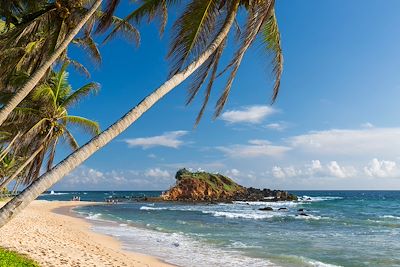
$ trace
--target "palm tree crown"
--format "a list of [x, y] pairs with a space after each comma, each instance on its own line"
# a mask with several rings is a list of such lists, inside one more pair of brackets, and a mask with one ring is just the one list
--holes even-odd
[[[283, 69], [283, 57], [280, 40], [280, 34], [274, 8], [275, 0], [236, 0], [232, 1], [220, 0], [191, 0], [183, 7], [181, 14], [173, 24], [171, 45], [167, 57], [171, 63], [170, 76], [174, 75], [186, 67], [208, 47], [220, 30], [230, 9], [237, 4], [245, 18], [245, 23], [241, 26], [236, 20], [236, 41], [238, 45], [237, 50], [226, 67], [219, 71], [219, 64], [227, 44], [228, 36], [202, 67], [196, 71], [189, 86], [187, 104], [191, 103], [204, 85], [205, 91], [203, 103], [196, 121], [196, 125], [200, 120], [208, 103], [215, 80], [228, 72], [226, 79], [226, 84], [216, 104], [214, 116], [216, 117], [220, 115], [227, 100], [240, 65], [246, 52], [254, 43], [258, 39], [265, 44], [266, 51], [271, 54], [272, 69], [275, 77], [275, 82], [273, 87], [272, 102], [276, 100], [279, 90], [281, 77]], [[178, 0], [141, 0], [136, 9], [124, 18], [123, 22], [139, 23], [144, 19], [151, 21], [158, 17], [161, 21], [160, 32], [163, 32], [167, 24], [168, 10], [171, 6], [178, 6], [185, 2]], [[120, 1], [113, 0], [108, 0], [108, 12], [113, 12]], [[123, 25], [118, 22], [108, 35], [112, 36]], [[107, 28], [108, 24], [104, 21], [98, 25], [100, 29]]]
[[73, 116], [68, 114], [68, 109], [90, 93], [95, 92], [99, 89], [99, 85], [95, 83], [88, 83], [74, 92], [68, 82], [68, 74], [66, 71], [68, 64], [64, 63], [59, 72], [52, 71], [49, 79], [44, 83], [38, 86], [27, 99], [24, 100], [12, 113], [7, 121], [0, 128], [1, 132], [14, 134], [4, 134], [3, 143], [10, 143], [10, 136], [15, 136], [16, 131], [23, 132], [17, 144], [13, 145], [13, 150], [14, 156], [31, 154], [39, 149], [41, 150], [31, 163], [20, 176], [25, 184], [31, 183], [39, 174], [46, 155], [48, 155], [46, 169], [49, 170], [52, 166], [57, 146], [60, 140], [64, 141], [72, 150], [78, 149], [79, 145], [70, 130], [70, 126], [76, 126], [93, 136], [99, 133], [100, 129], [98, 123], [79, 116]]

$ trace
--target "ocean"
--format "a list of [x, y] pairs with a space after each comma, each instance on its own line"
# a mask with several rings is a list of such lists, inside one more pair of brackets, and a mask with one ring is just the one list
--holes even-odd
[[[301, 197], [300, 201], [267, 203], [261, 202], [235, 202], [231, 204], [191, 204], [134, 202], [128, 201], [129, 197], [142, 196], [157, 196], [162, 192], [150, 191], [123, 192], [54, 192], [41, 195], [38, 199], [51, 200], [69, 200], [74, 196], [80, 196], [82, 201], [103, 201], [111, 196], [125, 198], [128, 202], [81, 207], [74, 209], [77, 214], [90, 220], [94, 231], [113, 236], [122, 242], [124, 249], [152, 255], [170, 263], [185, 267], [210, 266], [252, 266], [256, 267], [275, 266], [294, 267], [312, 266], [400, 266], [400, 191], [290, 191]], [[271, 207], [274, 211], [259, 211], [264, 207]], [[302, 209], [308, 216], [300, 215]]]

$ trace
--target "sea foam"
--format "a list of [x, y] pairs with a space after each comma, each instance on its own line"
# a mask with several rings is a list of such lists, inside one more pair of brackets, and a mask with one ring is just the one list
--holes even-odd
[[391, 219], [400, 220], [400, 216], [386, 215], [382, 215], [384, 216], [380, 216], [380, 218]]
[[167, 262], [181, 266], [210, 266], [221, 267], [225, 266], [240, 267], [244, 266], [263, 267], [278, 266], [265, 259], [249, 257], [238, 251], [231, 251], [222, 249], [208, 243], [197, 240], [181, 233], [168, 233], [132, 227], [120, 227], [96, 225], [92, 228], [96, 231], [113, 236], [122, 241], [123, 247], [125, 249], [148, 254], [161, 258]]

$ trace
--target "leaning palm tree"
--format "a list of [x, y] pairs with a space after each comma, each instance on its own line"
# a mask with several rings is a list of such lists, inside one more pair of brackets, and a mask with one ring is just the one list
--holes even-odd
[[70, 130], [70, 126], [75, 126], [86, 131], [92, 136], [97, 135], [100, 131], [99, 124], [83, 117], [69, 115], [68, 110], [71, 106], [87, 95], [98, 90], [99, 86], [95, 83], [89, 83], [73, 92], [68, 82], [68, 74], [66, 71], [68, 64], [64, 64], [59, 72], [52, 72], [50, 77], [47, 82], [37, 87], [34, 91], [31, 96], [24, 100], [12, 113], [7, 121], [0, 127], [0, 131], [11, 131], [16, 128], [25, 132], [18, 139], [18, 144], [13, 146], [15, 155], [25, 156], [24, 160], [13, 173], [6, 178], [0, 185], [0, 189], [5, 187], [12, 181], [17, 178], [23, 185], [28, 185], [34, 181], [38, 176], [42, 167], [46, 154], [47, 156], [47, 170], [50, 170], [53, 164], [57, 145], [62, 141], [67, 144], [74, 151], [80, 147]]
[[[0, 110], [0, 125], [5, 121], [8, 116], [21, 101], [31, 92], [44, 76], [53, 63], [57, 62], [56, 61], [65, 50], [74, 38], [79, 32], [86, 23], [101, 5], [102, 0], [96, 0], [92, 6], [86, 14], [75, 24], [71, 24], [72, 28], [65, 36], [59, 44], [58, 46], [54, 46], [54, 50], [46, 59], [42, 58], [43, 62], [41, 62], [41, 65], [37, 67], [30, 77], [26, 84], [19, 89], [6, 105], [3, 106]], [[68, 16], [70, 11], [67, 7], [69, 6], [68, 1], [56, 1], [52, 2], [55, 6], [56, 9], [60, 9], [61, 16]], [[38, 39], [35, 43], [28, 47], [29, 50], [40, 41]], [[15, 1], [6, 0], [4, 3], [11, 2]], [[83, 2], [81, 1], [72, 1], [75, 2]], [[19, 34], [15, 37], [18, 38]], [[61, 24], [61, 28], [62, 26], [65, 24]]]
[[[216, 116], [220, 113], [228, 97], [233, 80], [245, 53], [258, 35], [264, 34], [264, 40], [267, 44], [267, 48], [274, 53], [273, 60], [276, 77], [273, 99], [277, 96], [282, 68], [282, 56], [280, 46], [280, 40], [274, 10], [274, 2], [267, 0], [256, 0], [252, 1], [236, 0], [229, 1], [221, 0], [193, 0], [186, 8], [180, 19], [176, 22], [175, 27], [180, 34], [176, 38], [170, 54], [176, 56], [177, 60], [173, 67], [170, 78], [165, 83], [144, 99], [115, 123], [58, 164], [51, 170], [40, 177], [28, 187], [19, 195], [5, 205], [0, 211], [0, 227], [6, 223], [38, 196], [57, 182], [65, 175], [77, 167], [89, 157], [125, 130], [158, 101], [184, 81], [194, 72], [204, 78], [197, 82], [191, 95], [195, 96], [198, 90], [206, 79], [209, 72], [211, 74], [206, 91], [205, 104], [207, 104], [208, 99], [213, 82], [218, 76], [218, 63], [227, 41], [228, 36], [235, 21], [239, 8], [243, 7], [247, 13], [247, 21], [244, 32], [241, 36], [242, 41], [237, 52], [226, 70], [230, 70], [231, 74], [228, 78], [226, 87], [216, 106]], [[159, 8], [165, 9], [166, 4], [179, 1], [158, 0], [144, 1], [143, 6], [153, 2], [153, 8], [147, 8], [145, 14], [152, 17]], [[187, 64], [192, 58], [196, 58], [193, 63]], [[140, 16], [145, 16], [140, 12]]]

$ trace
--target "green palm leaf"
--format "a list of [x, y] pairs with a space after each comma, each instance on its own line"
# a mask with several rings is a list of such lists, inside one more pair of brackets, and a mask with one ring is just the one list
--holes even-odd
[[45, 100], [51, 101], [55, 107], [56, 97], [52, 88], [48, 83], [44, 83], [44, 84], [37, 86], [34, 90], [32, 94], [32, 98], [34, 101]]
[[77, 150], [79, 148], [79, 144], [78, 143], [74, 137], [68, 129], [64, 129], [64, 133], [63, 137], [66, 141], [70, 147], [73, 151]]
[[90, 35], [88, 35], [82, 38], [77, 38], [73, 40], [73, 43], [76, 44], [86, 50], [90, 54], [90, 58], [94, 60], [95, 63], [99, 64], [102, 62], [102, 58], [99, 50], [96, 43]]
[[78, 126], [78, 127], [83, 129], [89, 133], [94, 136], [100, 133], [100, 128], [98, 123], [94, 121], [87, 119], [83, 117], [77, 116], [73, 116], [69, 115], [62, 118], [67, 122], [67, 123]]
[[107, 41], [117, 31], [124, 26], [124, 23], [131, 22], [138, 24], [145, 19], [150, 22], [157, 17], [161, 17], [160, 33], [164, 32], [167, 21], [168, 15], [168, 7], [173, 6], [171, 5], [179, 4], [182, 0], [140, 0], [139, 7], [132, 12], [128, 15], [121, 21], [116, 24], [111, 32], [106, 38]]
[[83, 97], [87, 96], [91, 93], [96, 93], [100, 89], [100, 85], [98, 83], [92, 82], [83, 86], [70, 95], [62, 102], [60, 106], [66, 108], [80, 101]]
[[283, 70], [283, 54], [281, 46], [281, 41], [279, 29], [276, 17], [274, 10], [273, 10], [271, 15], [263, 26], [262, 35], [263, 33], [263, 41], [265, 42], [267, 50], [273, 53], [272, 57], [273, 73], [275, 77], [275, 81], [274, 85], [272, 98], [272, 102], [274, 102], [278, 96], [281, 78]]
[[219, 5], [220, 1], [216, 0], [196, 0], [198, 1], [193, 1], [188, 5], [180, 18], [175, 22], [174, 27], [173, 41], [168, 56], [172, 61], [171, 76], [179, 71], [180, 71], [190, 57], [197, 57], [206, 47], [209, 43], [211, 37], [213, 37], [216, 26], [216, 22], [219, 12]]

